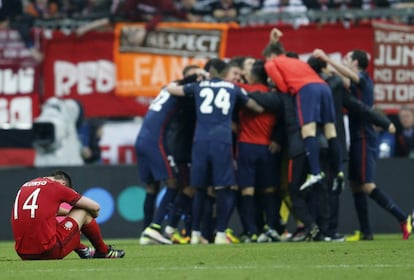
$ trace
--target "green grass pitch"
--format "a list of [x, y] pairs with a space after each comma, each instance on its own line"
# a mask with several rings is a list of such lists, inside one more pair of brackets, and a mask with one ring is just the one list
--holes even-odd
[[274, 280], [285, 279], [291, 280], [300, 279], [318, 280], [327, 279], [350, 279], [354, 280], [377, 279], [397, 280], [414, 279], [414, 240], [402, 241], [400, 235], [376, 235], [374, 241], [347, 242], [325, 242], [279, 243], [220, 245], [175, 245], [171, 246], [163, 245], [140, 246], [137, 239], [127, 239], [111, 240], [107, 242], [127, 251], [124, 259], [97, 259], [81, 260], [74, 252], [63, 260], [51, 261], [21, 261], [14, 251], [12, 242], [0, 242], [0, 279], [39, 279], [43, 280], [70, 279], [89, 279], [93, 280], [110, 279], [122, 280], [137, 279], [211, 279], [215, 280], [224, 279], [270, 279]]

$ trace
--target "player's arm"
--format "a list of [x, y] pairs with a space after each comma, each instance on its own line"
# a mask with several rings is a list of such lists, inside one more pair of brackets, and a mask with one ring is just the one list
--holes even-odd
[[281, 75], [279, 70], [273, 60], [271, 60], [266, 62], [265, 67], [266, 72], [273, 82], [278, 90], [282, 92], [286, 93], [288, 92], [288, 88], [282, 76]]
[[271, 112], [273, 112], [279, 114], [283, 111], [283, 103], [281, 99], [279, 94], [275, 92], [271, 92], [264, 94], [262, 92], [256, 91], [255, 92], [251, 92], [249, 93], [249, 97], [254, 99], [258, 104], [264, 107], [266, 111]]
[[185, 96], [184, 89], [185, 88], [181, 85], [176, 84], [178, 83], [173, 82], [173, 83], [168, 84], [166, 88], [168, 92], [172, 95], [177, 96]]
[[[339, 74], [348, 79], [349, 79], [357, 84], [359, 84], [360, 79], [357, 73], [353, 71], [344, 65], [335, 61], [328, 56], [323, 50], [319, 49], [315, 49], [313, 53], [313, 56], [320, 58], [325, 61], [335, 69]], [[349, 87], [349, 82], [351, 81], [344, 80], [347, 87]]]
[[270, 35], [269, 42], [273, 44], [278, 42], [283, 35], [283, 34], [279, 29], [275, 28], [273, 28], [270, 33]]
[[245, 105], [248, 108], [253, 111], [257, 113], [262, 113], [264, 112], [264, 108], [260, 105], [254, 100], [251, 98], [249, 98]]
[[388, 131], [391, 133], [395, 133], [395, 127], [391, 121], [387, 116], [377, 112], [353, 96], [349, 94], [343, 93], [343, 106], [347, 109], [349, 113], [360, 118], [365, 119], [372, 124], [382, 128], [383, 129]]
[[58, 216], [67, 216], [69, 214], [70, 210], [71, 209], [62, 208], [64, 207], [59, 207], [59, 209], [57, 215]]
[[81, 196], [81, 198], [72, 206], [83, 209], [87, 211], [91, 214], [91, 216], [95, 218], [99, 215], [100, 207], [98, 203], [91, 199], [87, 197], [83, 196]]

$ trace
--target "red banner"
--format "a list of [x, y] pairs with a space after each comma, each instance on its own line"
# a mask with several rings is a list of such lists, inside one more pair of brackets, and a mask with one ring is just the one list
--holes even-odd
[[400, 25], [381, 22], [374, 22], [375, 41], [374, 54], [374, 60], [375, 102], [378, 107], [388, 112], [397, 112], [401, 106], [405, 105], [414, 109], [414, 27], [405, 25]]
[[[177, 42], [177, 26], [167, 24], [157, 33], [152, 33], [151, 41], [153, 46], [138, 46], [139, 52], [131, 54], [132, 49], [120, 51], [120, 44], [112, 33], [102, 33], [92, 32], [79, 39], [73, 35], [68, 36], [55, 32], [52, 37], [44, 40], [44, 50], [47, 55], [43, 65], [43, 72], [46, 97], [54, 96], [77, 99], [84, 105], [87, 116], [133, 116], [145, 114], [150, 98], [146, 97], [147, 92], [137, 97], [127, 97], [130, 93], [117, 95], [114, 90], [140, 78], [142, 82], [141, 87], [135, 88], [144, 90], [144, 85], [150, 85], [152, 91], [178, 76], [184, 63], [182, 59], [186, 57], [187, 50], [183, 50], [183, 55], [177, 61], [172, 58], [166, 58], [166, 54], [158, 53], [165, 47], [165, 52], [180, 52], [176, 49], [169, 49], [172, 41]], [[412, 32], [412, 28], [405, 27], [408, 31], [389, 29], [391, 25], [375, 25], [375, 38], [371, 22], [346, 28], [341, 24], [331, 24], [302, 26], [298, 29], [288, 26], [278, 26], [284, 34], [282, 40], [287, 50], [296, 52], [304, 58], [316, 48], [321, 48], [338, 60], [351, 49], [365, 49], [374, 59], [368, 69], [375, 81], [375, 102], [389, 113], [403, 104], [412, 104], [414, 97], [412, 83], [414, 79], [412, 73], [413, 63], [412, 54], [413, 44], [406, 32]], [[241, 55], [250, 55], [258, 58], [262, 57], [261, 53], [268, 41], [272, 26], [242, 27], [230, 26], [220, 40], [224, 40], [217, 54], [228, 58]], [[189, 46], [197, 40], [202, 40], [202, 33], [193, 35], [191, 40], [184, 36], [180, 36], [182, 46]], [[404, 42], [389, 41], [398, 35], [406, 38]], [[129, 25], [119, 25], [117, 33], [121, 32], [121, 28]], [[174, 30], [169, 34], [166, 25]], [[398, 61], [396, 55], [402, 58]], [[119, 56], [117, 61], [114, 54]], [[138, 64], [135, 57], [139, 58]]]
[[26, 48], [17, 31], [13, 30], [0, 29], [0, 124], [10, 126], [31, 125], [33, 119], [38, 113], [39, 109], [38, 98], [39, 94], [38, 89], [38, 70], [35, 62], [32, 58], [30, 51]]
[[[284, 34], [281, 39], [287, 51], [292, 51], [302, 55], [306, 55], [312, 53], [314, 49], [319, 48], [324, 50], [328, 53], [338, 53], [344, 55], [349, 51], [355, 49], [362, 49], [372, 53], [374, 43], [373, 40], [373, 32], [371, 24], [366, 23], [346, 28], [341, 24], [331, 24], [302, 26], [296, 30], [291, 25], [277, 26]], [[262, 52], [264, 48], [269, 41], [269, 33], [274, 26], [261, 26], [257, 27], [247, 27], [236, 29], [230, 29], [228, 36], [228, 40], [227, 49], [225, 53], [226, 57], [243, 56], [249, 55], [258, 58], [262, 58]]]
[[90, 33], [80, 38], [73, 35], [68, 36], [58, 32], [54, 32], [50, 37], [45, 37], [43, 41], [43, 50], [47, 54], [43, 63], [44, 87], [44, 96], [47, 98], [54, 96], [62, 98], [72, 98], [78, 100], [84, 107], [86, 117], [107, 117], [118, 116], [116, 117], [143, 115], [146, 112], [149, 100], [142, 98], [121, 98], [115, 95], [114, 91], [116, 83], [116, 69], [113, 57], [113, 50], [114, 38], [113, 34], [108, 32], [102, 33]]

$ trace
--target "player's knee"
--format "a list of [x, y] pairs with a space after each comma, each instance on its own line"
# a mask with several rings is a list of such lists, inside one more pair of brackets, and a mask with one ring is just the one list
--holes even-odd
[[362, 191], [366, 194], [370, 194], [376, 187], [377, 186], [373, 183], [366, 183], [362, 185]]
[[241, 190], [241, 194], [244, 196], [253, 196], [255, 192], [254, 189], [254, 187], [246, 187], [248, 188], [244, 188]]
[[276, 187], [267, 187], [263, 189], [262, 193], [264, 194], [268, 194], [275, 193], [276, 191]]
[[301, 130], [302, 138], [312, 137], [316, 136], [316, 124], [315, 122], [311, 122], [311, 123], [306, 124], [302, 126]]
[[194, 190], [196, 189], [188, 186], [186, 187], [184, 187], [182, 192], [184, 192], [182, 193], [189, 197], [193, 197], [195, 193], [196, 190]]
[[175, 179], [171, 178], [172, 179], [167, 179], [165, 182], [166, 187], [170, 189], [177, 189], [178, 187], [177, 181]]
[[332, 123], [327, 123], [326, 125], [325, 123], [324, 129], [324, 133], [326, 138], [329, 139], [333, 138], [337, 136], [336, 131], [335, 125]]

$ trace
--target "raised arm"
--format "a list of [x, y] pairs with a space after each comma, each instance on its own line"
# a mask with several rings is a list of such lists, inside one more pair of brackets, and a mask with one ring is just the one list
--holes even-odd
[[349, 80], [345, 80], [345, 84], [348, 88], [350, 80], [356, 83], [359, 84], [359, 77], [357, 73], [353, 71], [349, 68], [342, 64], [335, 61], [328, 56], [323, 50], [319, 49], [315, 49], [313, 53], [313, 56], [320, 58], [325, 61], [330, 65], [341, 75]]
[[283, 34], [279, 29], [275, 28], [273, 28], [270, 33], [270, 43], [277, 43], [282, 36], [283, 36]]

